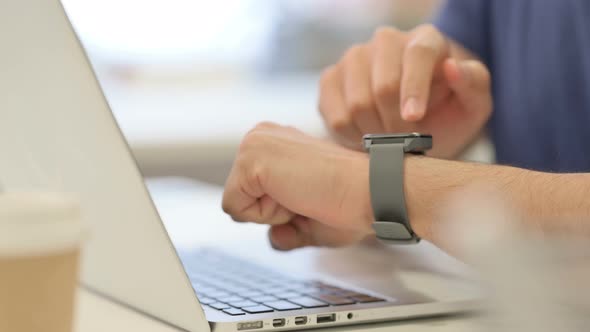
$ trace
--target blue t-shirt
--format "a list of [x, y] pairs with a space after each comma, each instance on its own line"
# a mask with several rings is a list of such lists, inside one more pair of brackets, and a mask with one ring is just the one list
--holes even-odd
[[590, 172], [590, 0], [448, 0], [435, 21], [435, 25], [444, 33], [478, 55], [490, 68], [493, 81], [494, 111], [488, 126], [490, 135], [495, 145], [497, 162], [530, 169], [559, 172]]

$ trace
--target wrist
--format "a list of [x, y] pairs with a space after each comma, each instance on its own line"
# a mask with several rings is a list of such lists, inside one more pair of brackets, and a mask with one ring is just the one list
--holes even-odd
[[[432, 195], [428, 190], [428, 185], [424, 180], [428, 179], [427, 166], [428, 161], [433, 159], [422, 156], [407, 154], [404, 159], [404, 191], [407, 215], [413, 230], [419, 237], [426, 240], [430, 240], [431, 236], [430, 228], [432, 206], [428, 203]], [[363, 153], [356, 161], [355, 174], [359, 174], [357, 184], [358, 192], [362, 194], [357, 198], [360, 203], [359, 211], [362, 211], [361, 220], [362, 227], [372, 234], [372, 225], [375, 220], [374, 214], [371, 203], [371, 199], [369, 179], [369, 156]]]
[[433, 202], [431, 198], [433, 191], [429, 187], [428, 180], [433, 169], [429, 174], [427, 169], [428, 163], [432, 159], [427, 157], [407, 154], [404, 160], [404, 186], [406, 209], [410, 224], [414, 232], [421, 238], [427, 240], [431, 240], [431, 228], [430, 224], [432, 220]]
[[358, 225], [363, 232], [368, 234], [373, 232], [372, 227], [371, 226], [374, 220], [373, 212], [371, 202], [369, 179], [369, 158], [366, 153], [358, 152], [353, 152], [354, 154], [352, 172], [344, 176], [350, 177], [351, 174], [355, 174], [354, 188], [349, 193], [356, 196], [351, 199], [356, 203], [353, 205], [361, 213], [357, 215]]

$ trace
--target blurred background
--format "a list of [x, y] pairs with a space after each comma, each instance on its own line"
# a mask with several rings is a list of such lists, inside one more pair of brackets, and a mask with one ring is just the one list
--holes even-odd
[[348, 47], [355, 43], [368, 41], [376, 27], [388, 24], [406, 30], [430, 19], [440, 4], [440, 0], [174, 0], [161, 1], [141, 0], [64, 0], [64, 5], [90, 57], [114, 113], [128, 140], [145, 176], [186, 176], [210, 183], [223, 184], [241, 137], [258, 122], [266, 120], [292, 125], [313, 135], [324, 135], [324, 128], [317, 110], [317, 83], [322, 69], [336, 61]]

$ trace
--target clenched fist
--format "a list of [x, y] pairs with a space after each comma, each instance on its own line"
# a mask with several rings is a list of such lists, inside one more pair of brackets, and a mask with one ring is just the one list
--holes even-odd
[[351, 47], [337, 64], [325, 70], [321, 79], [319, 108], [328, 129], [334, 138], [345, 147], [361, 149], [361, 136], [368, 133], [385, 133], [418, 132], [432, 134], [436, 142], [435, 147], [429, 154], [436, 157], [451, 158], [461, 152], [478, 134], [491, 114], [492, 104], [489, 70], [466, 50], [450, 41], [432, 25], [423, 25], [409, 32], [404, 32], [391, 28], [379, 28], [368, 43]]
[[249, 221], [271, 225], [270, 239], [275, 248], [287, 250], [309, 245], [322, 246], [340, 246], [354, 243], [373, 233], [370, 226], [373, 220], [369, 191], [368, 157], [363, 153], [344, 148], [334, 143], [308, 136], [291, 127], [285, 127], [270, 123], [262, 123], [248, 133], [243, 140], [226, 184], [222, 204], [224, 211], [237, 221]]

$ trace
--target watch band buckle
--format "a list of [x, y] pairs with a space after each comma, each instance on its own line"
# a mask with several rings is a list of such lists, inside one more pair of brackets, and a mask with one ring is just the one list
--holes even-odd
[[403, 224], [397, 222], [385, 221], [375, 221], [372, 226], [376, 233], [379, 240], [385, 241], [389, 243], [402, 244], [412, 244], [417, 243], [421, 240]]

